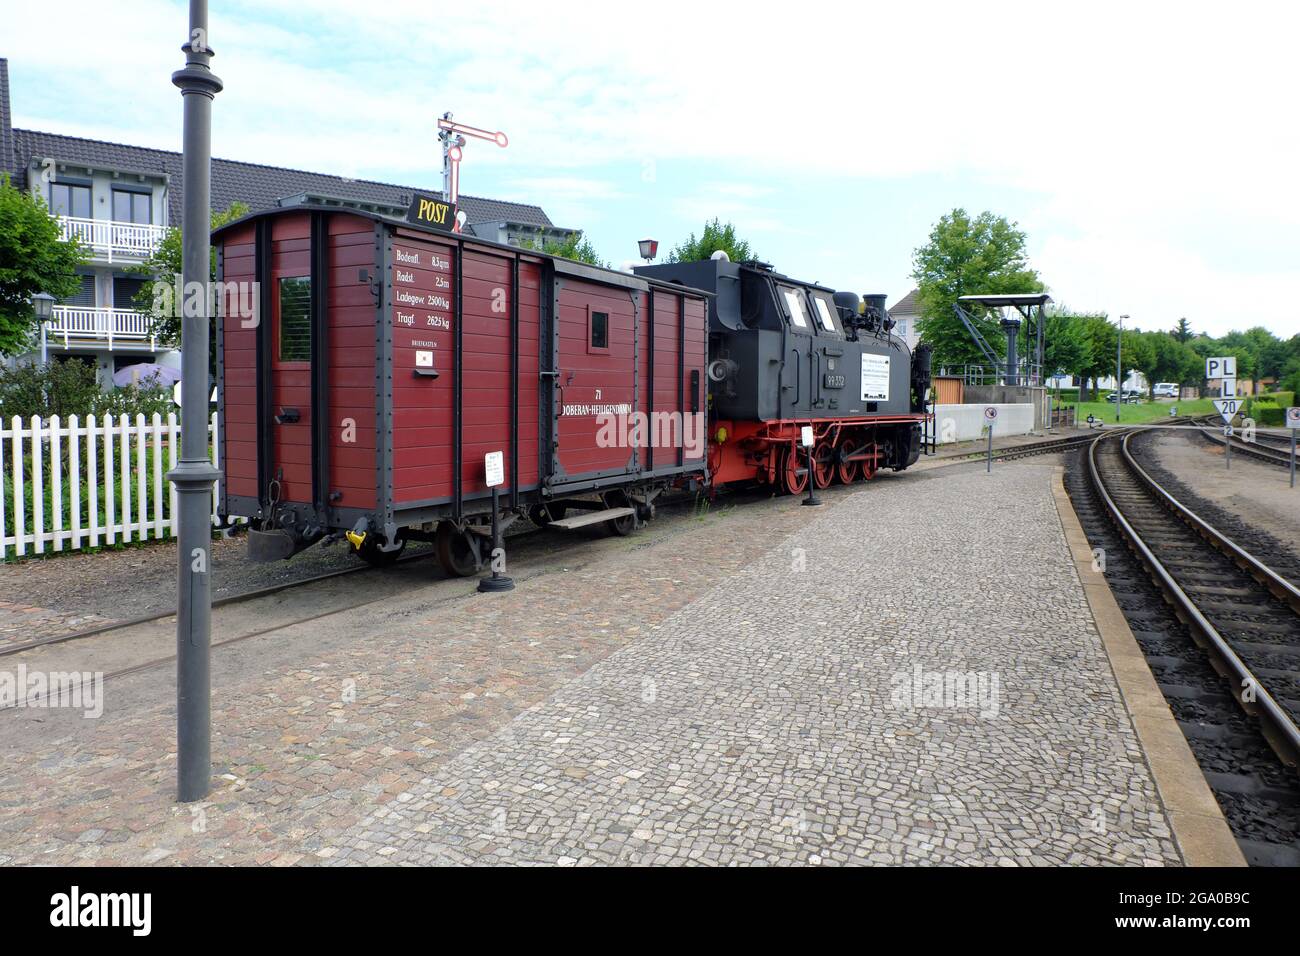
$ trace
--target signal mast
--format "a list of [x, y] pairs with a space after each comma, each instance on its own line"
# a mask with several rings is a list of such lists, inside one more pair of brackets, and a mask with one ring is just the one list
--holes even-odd
[[[467, 136], [494, 142], [503, 149], [508, 145], [508, 138], [502, 130], [493, 132], [454, 122], [452, 113], [448, 110], [437, 122], [443, 153], [443, 193], [446, 200], [454, 206], [458, 203], [459, 187], [459, 166], [462, 159]], [[463, 212], [458, 211], [453, 231], [460, 234], [466, 217]]]

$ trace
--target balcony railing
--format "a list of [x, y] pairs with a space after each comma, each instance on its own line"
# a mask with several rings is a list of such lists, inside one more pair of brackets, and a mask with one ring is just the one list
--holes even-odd
[[115, 345], [148, 343], [150, 350], [157, 347], [150, 329], [149, 316], [135, 310], [70, 306], [55, 306], [50, 320], [44, 331], [45, 340], [68, 347], [74, 344], [105, 343], [111, 350]]
[[94, 254], [111, 262], [117, 259], [141, 260], [150, 256], [156, 251], [164, 235], [164, 228], [158, 225], [129, 223], [104, 220], [57, 216], [64, 239], [74, 237], [91, 249]]

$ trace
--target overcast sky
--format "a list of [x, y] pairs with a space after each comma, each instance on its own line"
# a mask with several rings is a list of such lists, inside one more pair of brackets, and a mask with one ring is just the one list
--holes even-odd
[[[732, 221], [763, 258], [789, 274], [860, 292], [887, 292], [891, 304], [910, 290], [911, 255], [939, 216], [957, 205], [1004, 214], [1028, 231], [1030, 256], [1057, 300], [1075, 308], [1128, 314], [1142, 328], [1170, 328], [1180, 316], [1212, 334], [1261, 324], [1284, 336], [1300, 333], [1300, 77], [1296, 3], [1005, 2], [801, 3], [474, 3], [212, 0], [210, 37], [225, 90], [214, 103], [214, 155], [436, 189], [441, 175], [434, 122], [448, 108], [463, 122], [508, 132], [509, 148], [472, 141], [462, 168], [462, 192], [541, 204], [558, 225], [583, 228], [600, 253], [617, 265], [636, 256], [636, 239], [653, 235], [667, 248], [715, 215]], [[178, 150], [181, 100], [168, 77], [181, 64], [187, 5], [166, 0], [63, 0], [56, 14], [64, 30], [27, 5], [7, 14], [0, 56], [9, 56], [15, 126]]]

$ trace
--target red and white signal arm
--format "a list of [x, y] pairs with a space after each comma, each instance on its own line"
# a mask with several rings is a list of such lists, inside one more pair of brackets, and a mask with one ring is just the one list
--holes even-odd
[[995, 421], [998, 416], [998, 410], [996, 406], [987, 406], [984, 410], [984, 417], [986, 421], [991, 422]]
[[1300, 429], [1300, 407], [1287, 407], [1285, 416], [1286, 426], [1293, 429]]

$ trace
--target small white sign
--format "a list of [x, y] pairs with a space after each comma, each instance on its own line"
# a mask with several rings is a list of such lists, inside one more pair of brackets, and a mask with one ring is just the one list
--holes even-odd
[[890, 357], [864, 353], [861, 357], [861, 400], [871, 402], [889, 402], [890, 386]]
[[433, 352], [428, 350], [418, 350], [416, 353], [416, 368], [433, 368], [434, 364], [434, 359]]
[[814, 432], [812, 426], [802, 426], [801, 431], [801, 443], [803, 447], [810, 447], [815, 443], [814, 436]]
[[504, 463], [503, 452], [497, 451], [485, 454], [486, 486], [491, 487], [501, 486], [504, 482]]
[[1206, 358], [1206, 378], [1211, 380], [1222, 378], [1236, 378], [1236, 359], [1233, 355], [1224, 357]]
[[1232, 437], [1234, 434], [1234, 427], [1230, 424], [1224, 426], [1223, 433], [1226, 437]]
[[1225, 378], [1221, 380], [1221, 395], [1224, 397], [1234, 397], [1237, 395], [1236, 378]]
[[1287, 427], [1295, 429], [1300, 428], [1300, 407], [1287, 407], [1286, 412], [1285, 419]]
[[996, 420], [998, 416], [998, 410], [996, 406], [986, 406], [983, 413], [986, 421], [992, 422]]
[[1213, 400], [1214, 405], [1221, 415], [1225, 423], [1231, 423], [1232, 419], [1237, 415], [1240, 409], [1241, 403], [1239, 399], [1231, 398], [1219, 398]]

